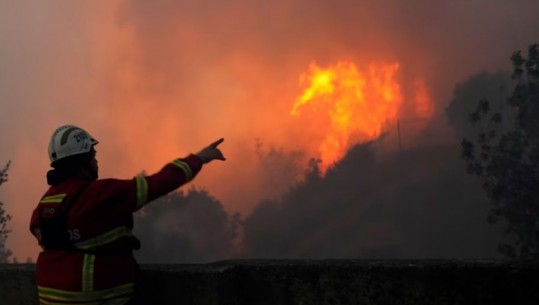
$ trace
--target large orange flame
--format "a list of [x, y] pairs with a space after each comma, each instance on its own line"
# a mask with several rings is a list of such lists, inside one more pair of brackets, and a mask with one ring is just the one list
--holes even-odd
[[399, 68], [399, 63], [387, 64], [370, 64], [366, 72], [361, 71], [352, 63], [343, 61], [323, 69], [314, 63], [310, 65], [309, 72], [300, 76], [300, 84], [306, 85], [302, 95], [295, 101], [290, 114], [298, 117], [301, 108], [308, 105], [312, 108], [308, 115], [312, 116], [310, 121], [316, 124], [329, 120], [328, 126], [320, 127], [325, 129], [322, 141], [319, 146], [319, 157], [322, 162], [321, 166], [323, 171], [342, 158], [350, 146], [357, 143], [373, 139], [379, 136], [387, 123], [396, 120], [402, 100], [401, 90], [395, 76]]

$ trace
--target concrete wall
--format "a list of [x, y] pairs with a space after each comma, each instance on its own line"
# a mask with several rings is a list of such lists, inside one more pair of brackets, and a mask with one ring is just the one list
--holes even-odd
[[[400, 260], [380, 261], [358, 260], [240, 260], [197, 265], [142, 265], [139, 298], [142, 304], [188, 304], [199, 305], [206, 304], [255, 305], [304, 304], [397, 304], [401, 305], [410, 304], [539, 304], [539, 262], [503, 261], [474, 261]], [[37, 296], [33, 277], [34, 265], [0, 265], [0, 305], [22, 305], [37, 304]]]

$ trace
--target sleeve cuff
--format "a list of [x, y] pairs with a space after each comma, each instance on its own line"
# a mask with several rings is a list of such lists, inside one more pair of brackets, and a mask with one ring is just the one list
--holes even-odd
[[194, 178], [201, 169], [203, 164], [201, 158], [193, 154], [190, 154], [190, 155], [184, 158], [176, 159], [171, 162], [174, 165], [178, 167], [183, 171], [185, 175], [186, 181], [188, 181]]

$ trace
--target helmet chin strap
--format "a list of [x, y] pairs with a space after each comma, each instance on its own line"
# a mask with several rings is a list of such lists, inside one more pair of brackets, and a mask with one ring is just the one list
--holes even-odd
[[98, 168], [93, 166], [92, 164], [89, 164], [85, 166], [84, 169], [85, 174], [92, 180], [97, 180], [98, 178]]

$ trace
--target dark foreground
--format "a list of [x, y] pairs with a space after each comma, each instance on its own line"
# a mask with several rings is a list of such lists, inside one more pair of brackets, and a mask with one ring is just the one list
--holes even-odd
[[[244, 305], [319, 304], [400, 304], [428, 305], [445, 304], [539, 304], [539, 262], [529, 261], [465, 261], [443, 260], [237, 260], [195, 265], [142, 265], [139, 294], [140, 304]], [[24, 305], [37, 304], [37, 294], [33, 277], [34, 265], [0, 265], [0, 305]]]

